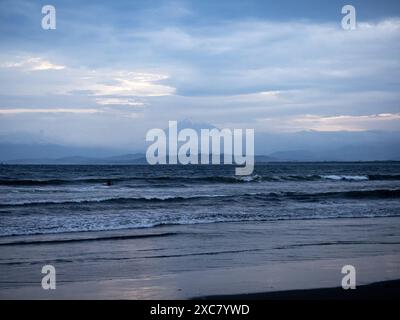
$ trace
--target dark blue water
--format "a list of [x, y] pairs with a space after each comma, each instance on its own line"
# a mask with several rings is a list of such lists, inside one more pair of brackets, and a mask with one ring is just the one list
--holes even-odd
[[234, 166], [50, 166], [20, 166], [0, 165], [0, 236], [60, 233], [67, 232], [140, 228], [150, 228], [170, 224], [190, 224], [238, 221], [298, 220], [311, 219], [378, 217], [400, 216], [400, 163], [278, 163], [256, 166], [252, 176], [242, 177], [234, 176]]

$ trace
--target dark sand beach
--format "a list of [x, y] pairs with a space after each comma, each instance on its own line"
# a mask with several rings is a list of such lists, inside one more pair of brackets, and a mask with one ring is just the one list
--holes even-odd
[[[3, 239], [0, 248], [2, 255], [1, 260], [0, 299], [188, 299], [207, 296], [240, 297], [244, 294], [266, 292], [265, 298], [283, 297], [270, 292], [339, 287], [342, 279], [341, 269], [343, 265], [351, 264], [357, 268], [357, 286], [383, 281], [400, 279], [399, 230], [400, 218], [386, 218], [366, 219], [351, 219], [231, 223], [218, 223], [210, 224], [160, 227], [152, 230], [135, 230], [82, 234], [78, 236], [64, 235], [37, 237], [32, 244], [29, 237], [21, 238], [13, 243]], [[42, 265], [49, 263], [57, 268], [57, 290], [43, 290], [40, 285]], [[315, 293], [306, 291], [295, 291], [295, 296], [313, 297]], [[390, 298], [393, 291], [388, 290], [385, 295]], [[264, 294], [246, 297], [262, 298]], [[323, 292], [321, 298], [326, 294], [331, 297], [331, 292]], [[287, 293], [288, 298], [292, 297], [292, 293]]]
[[202, 297], [198, 297], [194, 299], [211, 300], [398, 300], [400, 296], [400, 280], [395, 280], [391, 281], [387, 281], [374, 283], [360, 286], [355, 290], [344, 290], [340, 287], [330, 288], [325, 288], [301, 290], [256, 293], [248, 294], [226, 295]]

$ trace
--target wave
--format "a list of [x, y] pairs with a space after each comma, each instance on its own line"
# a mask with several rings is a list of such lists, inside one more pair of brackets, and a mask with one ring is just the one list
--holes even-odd
[[267, 199], [271, 197], [280, 200], [288, 199], [295, 200], [311, 200], [315, 201], [325, 199], [367, 199], [381, 199], [396, 198], [400, 198], [400, 189], [375, 189], [373, 190], [367, 190], [345, 191], [329, 192], [307, 193], [290, 192], [274, 193], [269, 193], [267, 194], [263, 193], [254, 195], [255, 197]]
[[329, 215], [293, 216], [257, 216], [238, 216], [234, 217], [230, 216], [212, 217], [199, 219], [194, 217], [186, 219], [181, 219], [173, 221], [156, 221], [152, 223], [144, 224], [140, 223], [123, 226], [96, 227], [91, 229], [83, 228], [78, 229], [65, 226], [56, 231], [39, 231], [27, 230], [16, 232], [6, 232], [0, 235], [0, 237], [5, 239], [0, 241], [0, 246], [14, 245], [45, 244], [53, 244], [69, 242], [103, 241], [112, 240], [121, 240], [151, 237], [166, 237], [185, 234], [190, 234], [190, 231], [178, 232], [171, 232], [137, 235], [123, 235], [91, 237], [84, 238], [80, 237], [76, 238], [67, 238], [47, 240], [10, 240], [11, 237], [15, 237], [28, 236], [67, 234], [78, 234], [94, 232], [117, 231], [144, 229], [149, 229], [168, 226], [191, 225], [195, 225], [221, 223], [235, 223], [281, 221], [302, 221], [317, 220], [321, 219], [325, 220], [342, 218], [343, 219], [372, 219], [378, 217], [383, 217], [388, 218], [395, 217], [399, 217], [399, 213], [390, 213], [384, 214], [378, 213], [373, 215], [369, 214], [356, 213], [349, 215], [343, 215], [339, 214]]
[[164, 233], [151, 233], [132, 235], [118, 235], [108, 236], [77, 238], [56, 239], [42, 240], [21, 240], [5, 242], [0, 242], [0, 246], [8, 245], [16, 245], [39, 244], [48, 244], [76, 242], [97, 241], [123, 240], [144, 238], [159, 237], [164, 237], [178, 235], [178, 232], [168, 232]]
[[364, 175], [323, 175], [319, 177], [323, 178], [321, 179], [335, 180], [354, 181], [362, 181], [369, 180], [369, 177]]
[[88, 199], [61, 201], [32, 201], [8, 203], [4, 203], [0, 204], [0, 208], [10, 207], [31, 206], [57, 206], [80, 205], [111, 204], [119, 204], [168, 203], [190, 202], [191, 203], [198, 201], [210, 200], [215, 201], [244, 201], [248, 200], [261, 201], [259, 200], [270, 201], [299, 200], [310, 200], [317, 201], [323, 199], [335, 198], [350, 199], [379, 199], [400, 198], [400, 189], [375, 189], [371, 190], [340, 191], [332, 192], [303, 193], [299, 192], [279, 192], [257, 193], [234, 194], [222, 195], [209, 194], [205, 195], [181, 196], [145, 197], [116, 197], [97, 199]]
[[121, 181], [125, 181], [129, 179], [135, 179], [133, 178], [84, 178], [82, 179], [0, 179], [0, 185], [7, 186], [38, 186], [71, 184], [83, 184], [88, 183], [99, 184], [115, 183]]
[[[236, 253], [255, 252], [262, 251], [265, 249], [257, 248], [253, 249], [224, 250], [213, 251], [199, 252], [176, 254], [150, 255], [145, 256], [119, 257], [105, 257], [85, 258], [86, 263], [87, 262], [115, 261], [127, 260], [144, 259], [152, 259], [175, 258], [197, 256], [212, 256], [224, 254]], [[31, 265], [35, 265], [42, 264], [43, 261], [31, 261], [18, 261], [4, 262], [0, 262], [0, 265], [6, 265], [10, 266], [17, 265], [24, 265], [28, 264]], [[53, 262], [58, 263], [71, 263], [75, 261], [72, 259], [64, 259], [62, 258], [53, 260]]]
[[257, 174], [249, 176], [166, 176], [144, 177], [122, 177], [66, 179], [0, 179], [0, 186], [45, 186], [60, 185], [83, 184], [100, 184], [109, 186], [123, 182], [131, 182], [140, 181], [148, 183], [173, 182], [191, 183], [195, 182], [214, 183], [246, 183], [267, 181], [271, 182], [288, 181], [317, 181], [321, 180], [340, 181], [377, 181], [381, 180], [386, 181], [400, 180], [400, 174], [394, 174], [382, 175], [378, 174], [370, 175], [338, 175], [334, 174], [318, 175], [260, 175]]
[[253, 176], [201, 176], [197, 177], [183, 176], [167, 176], [145, 177], [105, 178], [93, 178], [71, 179], [0, 179], [0, 185], [7, 186], [38, 186], [72, 184], [100, 184], [111, 185], [122, 182], [137, 181], [156, 182], [160, 182], [164, 181], [168, 182], [172, 181], [181, 182], [189, 182], [194, 181], [231, 183], [242, 182], [248, 182], [261, 180], [261, 176], [255, 175]]
[[140, 203], [175, 202], [179, 202], [191, 200], [197, 200], [210, 198], [229, 197], [233, 197], [235, 196], [215, 195], [206, 195], [202, 196], [189, 196], [185, 197], [181, 196], [171, 196], [149, 197], [116, 197], [96, 199], [85, 199], [62, 201], [27, 201], [8, 203], [1, 203], [0, 207], [27, 206], [35, 206], [58, 205], [71, 205], [110, 204], [127, 204]]
[[[377, 181], [384, 180], [382, 181], [389, 180], [400, 180], [400, 175], [395, 174], [393, 175], [342, 175], [329, 174], [325, 175], [292, 175], [277, 177], [273, 177], [269, 180], [277, 180], [288, 181], [292, 180], [297, 181], [316, 181], [320, 180], [341, 181]], [[268, 180], [268, 177], [262, 177], [261, 180]]]
[[276, 249], [291, 249], [300, 247], [327, 246], [348, 245], [360, 245], [364, 244], [375, 245], [399, 245], [400, 243], [400, 242], [390, 241], [368, 241], [370, 240], [355, 241], [339, 240], [337, 241], [318, 242], [314, 243], [304, 243], [294, 244], [276, 247]]

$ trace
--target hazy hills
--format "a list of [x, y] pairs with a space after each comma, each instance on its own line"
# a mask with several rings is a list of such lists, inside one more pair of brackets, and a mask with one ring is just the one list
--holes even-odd
[[[281, 161], [373, 161], [400, 160], [400, 132], [378, 131], [362, 131], [358, 132], [342, 131], [331, 132], [305, 131], [290, 133], [268, 133], [255, 131], [255, 144], [256, 162]], [[73, 146], [47, 142], [43, 138], [37, 139], [32, 135], [25, 137], [19, 134], [18, 138], [7, 136], [0, 136], [0, 161], [4, 163], [37, 164], [146, 164], [145, 151], [143, 147], [132, 146], [132, 149], [111, 147], [91, 147]], [[214, 128], [214, 126], [206, 124], [196, 124], [186, 120], [178, 124], [178, 129], [190, 127], [197, 131], [201, 128]]]

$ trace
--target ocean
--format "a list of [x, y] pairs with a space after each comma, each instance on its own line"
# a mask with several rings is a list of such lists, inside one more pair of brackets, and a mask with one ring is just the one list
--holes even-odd
[[[18, 298], [129, 299], [183, 299], [200, 296], [341, 286], [342, 266], [350, 264], [357, 268], [357, 284], [400, 279], [400, 163], [392, 162], [370, 163], [274, 163], [256, 166], [252, 176], [240, 177], [234, 175], [235, 166], [112, 166], [0, 165], [0, 299]], [[53, 265], [57, 273], [57, 290], [42, 290], [42, 266]]]
[[186, 166], [174, 165], [160, 166], [138, 165], [127, 166], [111, 165], [31, 165], [0, 165], [0, 237], [145, 228], [156, 228], [163, 225], [178, 225], [248, 221], [258, 221], [367, 218], [400, 216], [400, 162], [372, 162], [368, 163], [274, 163], [256, 166], [252, 176], [234, 176], [234, 166]]

